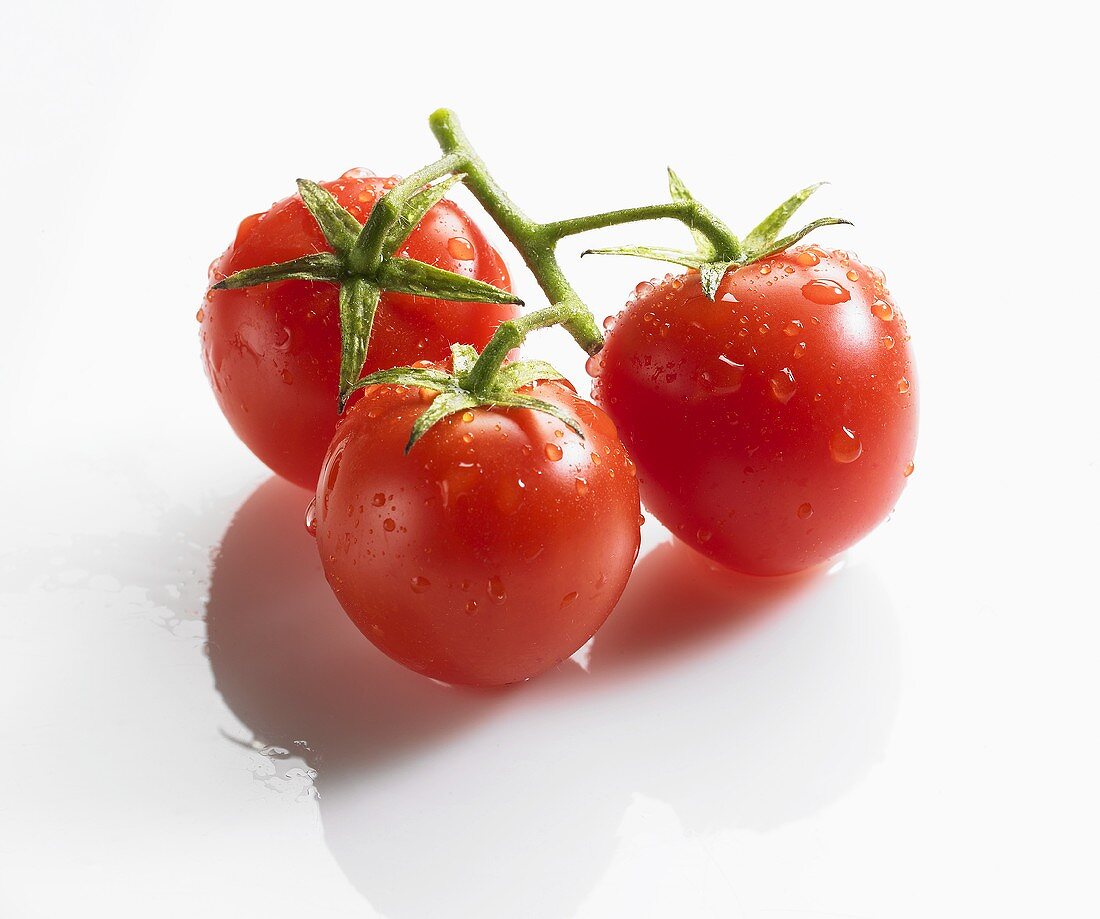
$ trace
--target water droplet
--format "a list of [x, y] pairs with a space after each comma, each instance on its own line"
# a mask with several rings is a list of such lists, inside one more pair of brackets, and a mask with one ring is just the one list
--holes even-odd
[[594, 378], [598, 377], [603, 367], [603, 361], [599, 354], [588, 357], [585, 366], [586, 371], [590, 377]]
[[697, 532], [696, 536], [698, 541], [704, 544], [710, 541], [712, 537], [712, 532], [704, 528], [700, 528]]
[[449, 254], [456, 260], [463, 261], [468, 261], [474, 259], [475, 251], [470, 241], [463, 237], [453, 237], [448, 240], [447, 246]]
[[286, 352], [289, 348], [291, 340], [291, 331], [287, 328], [283, 327], [276, 335], [273, 342], [274, 347], [281, 352]]
[[833, 305], [848, 301], [850, 297], [850, 293], [836, 282], [825, 279], [814, 279], [802, 287], [802, 293], [805, 298], [816, 304], [823, 305]]
[[892, 321], [894, 317], [894, 311], [892, 306], [888, 303], [882, 300], [875, 300], [872, 304], [871, 309], [872, 313], [878, 318], [884, 321]]
[[806, 342], [799, 342], [796, 346], [792, 353], [792, 358], [796, 360], [804, 356], [807, 348]]
[[466, 444], [470, 444], [473, 442], [474, 438], [471, 433], [468, 432], [463, 434], [461, 440]]
[[813, 251], [805, 250], [797, 253], [794, 257], [794, 261], [799, 265], [805, 267], [810, 267], [819, 264], [820, 260], [818, 256]]
[[772, 266], [768, 263], [764, 263], [759, 267], [758, 271], [761, 276], [767, 276], [771, 271]]
[[386, 518], [383, 522], [383, 529], [387, 532], [393, 532], [396, 527], [395, 521], [391, 518]]
[[372, 498], [372, 505], [375, 507], [381, 507], [385, 505], [386, 501], [386, 496], [384, 492], [377, 492]]
[[559, 445], [552, 443], [547, 443], [544, 447], [544, 453], [547, 459], [552, 462], [560, 461], [563, 457], [563, 451]]
[[572, 604], [577, 598], [578, 594], [575, 590], [563, 596], [559, 607], [564, 608]]
[[463, 422], [468, 423], [472, 422], [474, 419], [474, 415], [471, 411], [467, 411], [462, 414], [461, 418]]
[[316, 496], [309, 503], [306, 510], [304, 521], [307, 532], [312, 536], [315, 536], [317, 531]]
[[799, 519], [808, 519], [813, 513], [813, 509], [810, 503], [806, 502], [799, 505], [796, 512]]
[[672, 289], [677, 291], [683, 288], [683, 282], [681, 278], [677, 277], [672, 280], [670, 285]]
[[195, 315], [196, 321], [200, 323], [203, 321], [205, 314], [204, 309], [200, 307], [197, 311]]
[[897, 387], [899, 393], [904, 394], [908, 393], [910, 389], [910, 384], [907, 378], [903, 377], [898, 380]]
[[907, 463], [903, 471], [904, 477], [908, 477], [912, 475], [915, 468], [915, 464], [911, 461]]
[[604, 318], [602, 325], [606, 331], [612, 331], [618, 318], [614, 315], [610, 315]]
[[354, 167], [344, 172], [341, 176], [342, 179], [362, 179], [374, 177], [376, 175], [372, 170], [362, 167]]
[[489, 595], [495, 602], [502, 603], [506, 597], [506, 591], [500, 576], [493, 576], [488, 580], [487, 587], [487, 591]]
[[288, 385], [293, 384], [293, 377], [289, 369], [284, 368], [281, 372], [281, 378], [284, 383]]
[[430, 582], [427, 578], [420, 576], [416, 576], [411, 579], [410, 585], [413, 593], [423, 593], [428, 590], [430, 586]]
[[639, 514], [638, 520], [638, 524], [640, 528], [644, 523], [645, 525], [646, 519], [643, 515]]
[[895, 343], [893, 338], [888, 335], [882, 337], [882, 342], [885, 348], [889, 350], [893, 348]]
[[769, 382], [772, 394], [782, 404], [788, 403], [795, 393], [797, 384], [792, 371], [788, 368], [783, 368], [769, 378]]
[[635, 297], [643, 297], [653, 293], [654, 287], [651, 283], [643, 281], [637, 285], [634, 290]]
[[787, 336], [794, 337], [798, 335], [802, 332], [804, 327], [802, 322], [796, 319], [786, 325], [783, 330]]
[[860, 276], [854, 269], [851, 269], [846, 272], [846, 278], [850, 281], [854, 282], [858, 281]]
[[471, 599], [466, 602], [465, 607], [465, 612], [469, 615], [475, 614], [478, 608], [478, 604], [476, 600]]
[[845, 426], [833, 434], [830, 440], [829, 447], [832, 458], [838, 463], [852, 463], [862, 455], [862, 442], [858, 435]]
[[594, 465], [598, 466], [602, 463], [602, 459], [598, 453], [594, 452], [591, 455], [591, 460]]
[[577, 494], [582, 497], [588, 493], [589, 489], [587, 480], [581, 477], [576, 477], [575, 484]]

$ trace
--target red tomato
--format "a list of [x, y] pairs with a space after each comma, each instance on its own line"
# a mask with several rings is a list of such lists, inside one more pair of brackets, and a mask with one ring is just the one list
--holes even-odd
[[[243, 289], [208, 291], [199, 314], [204, 361], [220, 407], [237, 434], [254, 453], [276, 473], [310, 490], [315, 489], [323, 457], [336, 429], [340, 355], [338, 289], [335, 284], [290, 280]], [[438, 300], [384, 292], [377, 310], [364, 373], [423, 360], [442, 360], [456, 341], [482, 348], [500, 322], [515, 315], [515, 306]], [[210, 267], [211, 284], [239, 270], [275, 263], [331, 248], [297, 194], [242, 222], [232, 245]], [[436, 204], [401, 248], [412, 258], [510, 290], [510, 278], [503, 261], [470, 218], [449, 200]], [[357, 168], [322, 186], [362, 222], [393, 181]]]
[[537, 384], [532, 394], [560, 406], [580, 421], [585, 440], [551, 415], [527, 409], [481, 407], [451, 415], [435, 425], [405, 454], [411, 427], [435, 394], [411, 387], [375, 386], [347, 415], [326, 458], [313, 511], [318, 546], [328, 581], [346, 612], [366, 636], [386, 654], [415, 671], [448, 683], [488, 686], [522, 681], [554, 666], [581, 647], [604, 621], [622, 593], [639, 548], [639, 500], [634, 468], [606, 415], [561, 382]]
[[647, 507], [680, 538], [711, 559], [742, 572], [764, 575], [790, 573], [822, 562], [856, 542], [889, 514], [911, 471], [918, 417], [915, 370], [905, 323], [893, 304], [882, 275], [843, 252], [800, 247], [727, 273], [712, 303], [704, 298], [697, 272], [638, 287], [637, 294], [615, 320], [596, 365], [595, 397], [613, 419], [638, 469], [642, 497]]

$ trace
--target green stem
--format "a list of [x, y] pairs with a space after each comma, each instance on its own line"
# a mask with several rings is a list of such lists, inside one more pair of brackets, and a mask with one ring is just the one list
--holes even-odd
[[577, 319], [576, 311], [564, 303], [557, 303], [517, 318], [501, 323], [469, 372], [465, 384], [467, 389], [476, 394], [481, 394], [489, 391], [499, 369], [510, 351], [520, 346], [530, 332], [560, 324], [568, 328], [568, 323]]

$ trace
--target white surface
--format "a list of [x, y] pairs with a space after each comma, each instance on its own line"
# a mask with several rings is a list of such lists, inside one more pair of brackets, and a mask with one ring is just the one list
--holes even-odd
[[[4, 130], [1, 240], [6, 258], [0, 361], [0, 551], [0, 720], [9, 761], [0, 806], [0, 915], [9, 916], [726, 917], [768, 919], [1096, 916], [1098, 611], [1093, 585], [1098, 507], [1096, 407], [1095, 58], [1077, 8], [1050, 2], [1030, 16], [895, 4], [607, 11], [596, 5], [390, 6], [36, 3], [7, 11], [0, 43]], [[495, 694], [456, 692], [403, 673], [360, 640], [327, 593], [300, 522], [306, 496], [268, 478], [221, 420], [200, 369], [194, 319], [209, 261], [231, 237], [238, 219], [290, 191], [295, 176], [332, 177], [353, 164], [408, 173], [434, 154], [424, 118], [439, 104], [453, 105], [501, 180], [535, 216], [559, 216], [662, 197], [666, 162], [736, 227], [746, 227], [793, 188], [823, 177], [834, 182], [807, 210], [852, 216], [858, 227], [821, 234], [884, 267], [914, 334], [921, 368], [923, 430], [915, 476], [894, 517], [830, 573], [796, 583], [732, 584], [706, 572], [647, 521], [645, 553], [621, 607], [585, 656], [527, 687]], [[574, 278], [601, 315], [619, 305], [647, 265], [570, 258], [589, 238], [564, 250]], [[608, 231], [601, 240], [670, 243], [682, 237], [675, 226]], [[534, 342], [582, 383], [581, 364], [560, 332]], [[396, 32], [413, 12], [433, 23], [438, 52]]]

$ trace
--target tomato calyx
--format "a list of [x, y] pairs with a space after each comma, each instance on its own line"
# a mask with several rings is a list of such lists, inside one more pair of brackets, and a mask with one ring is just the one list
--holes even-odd
[[[584, 435], [580, 422], [558, 406], [518, 391], [539, 382], [564, 379], [563, 375], [547, 362], [530, 358], [498, 366], [487, 383], [479, 383], [474, 372], [481, 357], [473, 346], [457, 344], [451, 347], [453, 373], [434, 367], [401, 367], [384, 370], [371, 374], [356, 383], [354, 389], [383, 385], [408, 386], [431, 390], [438, 393], [429, 406], [415, 421], [405, 448], [405, 454], [437, 423], [450, 415], [482, 406], [520, 408], [548, 413], [569, 427], [583, 439]], [[488, 346], [483, 354], [490, 352]]]
[[696, 243], [695, 251], [643, 246], [629, 246], [586, 250], [582, 255], [626, 255], [671, 263], [697, 270], [700, 275], [703, 292], [713, 302], [720, 282], [728, 270], [750, 264], [785, 250], [816, 229], [830, 225], [851, 225], [851, 221], [843, 218], [828, 217], [815, 220], [798, 230], [780, 238], [779, 234], [793, 215], [812, 194], [825, 183], [810, 185], [791, 196], [775, 209], [741, 240], [726, 231], [724, 239], [713, 231], [703, 232], [690, 217], [695, 212], [714, 221], [713, 217], [694, 197], [672, 169], [668, 169], [669, 187], [673, 202], [689, 210], [686, 222]]
[[339, 309], [342, 342], [338, 409], [343, 410], [364, 368], [375, 313], [383, 290], [445, 300], [523, 305], [514, 294], [480, 281], [396, 253], [422, 219], [463, 176], [458, 173], [437, 182], [419, 181], [419, 175], [411, 176], [384, 194], [363, 224], [328, 191], [315, 182], [299, 178], [297, 185], [302, 200], [333, 251], [313, 254], [283, 262], [239, 271], [213, 285], [214, 290], [236, 289], [286, 280], [301, 280], [334, 283], [340, 286]]

